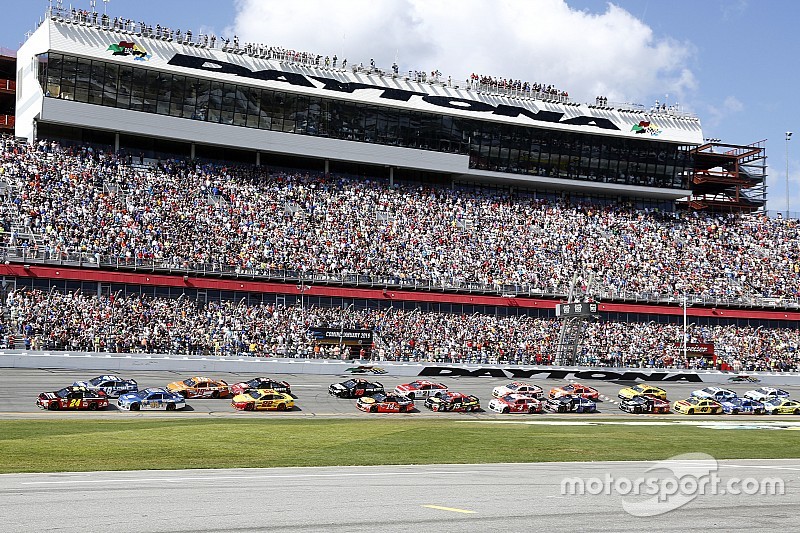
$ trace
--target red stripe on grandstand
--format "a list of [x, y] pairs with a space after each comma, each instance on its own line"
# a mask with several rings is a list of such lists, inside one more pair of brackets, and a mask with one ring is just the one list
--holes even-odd
[[[125, 284], [219, 290], [256, 293], [301, 294], [295, 284], [198, 277], [190, 277], [185, 282], [183, 276], [158, 274], [145, 274], [30, 265], [9, 264], [2, 266], [2, 275], [9, 276]], [[545, 309], [554, 308], [555, 300], [524, 298], [510, 298], [504, 297], [407, 291], [387, 289], [362, 289], [313, 285], [303, 293], [307, 296], [322, 296], [393, 301], [412, 301]], [[768, 311], [749, 309], [726, 309], [703, 307], [689, 307], [686, 315], [726, 318], [748, 318], [752, 319], [800, 321], [800, 312]], [[672, 315], [683, 315], [683, 310], [680, 305], [672, 306], [629, 304], [600, 303], [600, 311], [608, 312]]]

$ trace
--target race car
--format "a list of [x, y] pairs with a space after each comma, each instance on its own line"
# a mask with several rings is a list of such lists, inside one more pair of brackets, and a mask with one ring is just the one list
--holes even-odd
[[284, 381], [279, 381], [265, 377], [257, 377], [248, 381], [240, 382], [230, 386], [230, 394], [235, 395], [241, 394], [250, 389], [271, 389], [284, 394], [291, 394], [291, 388], [288, 382]]
[[556, 387], [550, 390], [549, 395], [550, 398], [557, 398], [564, 395], [575, 396], [579, 396], [586, 399], [597, 400], [599, 396], [599, 393], [596, 389], [576, 383], [572, 383], [560, 387]]
[[676, 401], [673, 405], [673, 409], [676, 413], [689, 414], [721, 414], [723, 411], [722, 405], [714, 400], [692, 396], [684, 400]]
[[101, 390], [93, 391], [84, 387], [72, 386], [68, 386], [54, 392], [44, 392], [39, 395], [35, 404], [40, 408], [49, 410], [70, 409], [82, 409], [93, 410], [106, 408], [109, 404], [107, 395]]
[[495, 387], [492, 393], [495, 398], [500, 398], [510, 394], [518, 394], [535, 398], [542, 399], [544, 393], [542, 388], [536, 385], [523, 382], [514, 381], [506, 385]]
[[762, 387], [745, 392], [744, 397], [763, 402], [778, 398], [783, 398], [788, 399], [790, 395], [786, 390], [770, 387]]
[[387, 394], [379, 393], [370, 397], [367, 396], [359, 398], [356, 403], [357, 408], [363, 411], [373, 413], [389, 413], [410, 412], [415, 410], [414, 401], [407, 396], [396, 394]]
[[394, 390], [395, 394], [406, 396], [411, 400], [432, 397], [440, 397], [448, 392], [448, 387], [441, 383], [437, 383], [426, 380], [417, 380], [409, 383], [398, 385]]
[[489, 402], [488, 407], [491, 410], [500, 413], [540, 413], [542, 410], [542, 402], [534, 397], [517, 394], [508, 394], [499, 398], [494, 398]]
[[745, 375], [741, 374], [739, 375], [728, 377], [728, 381], [733, 383], [738, 382], [744, 382], [757, 383], [761, 381], [760, 378], [753, 376]]
[[764, 403], [749, 399], [750, 398], [735, 398], [728, 401], [720, 402], [723, 408], [723, 412], [727, 414], [764, 414], [766, 410]]
[[646, 395], [654, 396], [663, 400], [667, 400], [667, 394], [665, 390], [655, 386], [644, 384], [638, 384], [631, 387], [624, 388], [619, 391], [618, 396], [621, 399], [631, 399], [637, 396]]
[[580, 413], [592, 413], [597, 411], [596, 403], [593, 400], [579, 396], [566, 394], [547, 399], [544, 403], [544, 409], [554, 412], [563, 413], [573, 412]]
[[215, 398], [226, 397], [230, 394], [229, 387], [225, 381], [219, 380], [215, 380], [205, 377], [197, 376], [185, 380], [169, 383], [167, 387], [169, 391], [181, 394], [186, 398]]
[[294, 398], [287, 394], [270, 389], [248, 389], [247, 391], [232, 398], [231, 404], [235, 409], [251, 411], [256, 410], [273, 410], [282, 411], [291, 410], [294, 406]]
[[440, 397], [430, 397], [425, 400], [424, 406], [433, 411], [467, 412], [480, 411], [480, 400], [475, 396], [450, 391]]
[[703, 389], [696, 390], [691, 393], [692, 397], [711, 399], [720, 402], [733, 400], [738, 397], [734, 391], [718, 387], [707, 387]]
[[328, 394], [342, 398], [358, 398], [364, 396], [370, 396], [379, 393], [385, 393], [384, 386], [378, 382], [370, 382], [365, 379], [359, 378], [354, 378], [343, 382], [330, 384]]
[[368, 373], [377, 374], [386, 374], [387, 370], [381, 367], [374, 366], [368, 365], [358, 365], [360, 366], [348, 368], [344, 371], [354, 374], [364, 374]]
[[180, 394], [174, 393], [162, 388], [148, 388], [135, 392], [122, 394], [117, 401], [117, 405], [119, 409], [132, 411], [147, 410], [165, 410], [169, 411], [186, 408], [186, 403], [185, 398]]
[[623, 399], [619, 405], [619, 409], [623, 411], [636, 414], [649, 413], [670, 413], [670, 405], [668, 401], [653, 395], [643, 394]]
[[132, 379], [124, 379], [114, 375], [102, 375], [86, 381], [75, 381], [72, 386], [84, 387], [89, 390], [97, 391], [102, 390], [108, 397], [117, 397], [124, 393], [138, 391], [138, 385], [136, 381]]
[[800, 414], [800, 402], [784, 398], [776, 398], [764, 403], [764, 406], [767, 414], [793, 414], [797, 415]]

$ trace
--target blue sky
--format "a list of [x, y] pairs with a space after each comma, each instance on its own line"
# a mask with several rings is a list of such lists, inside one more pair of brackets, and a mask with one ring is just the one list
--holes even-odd
[[[650, 104], [655, 100], [676, 102], [701, 117], [705, 136], [743, 145], [765, 139], [770, 163], [769, 209], [785, 210], [785, 131], [800, 130], [796, 65], [800, 47], [796, 26], [800, 16], [800, 3], [795, 0], [669, 0], [617, 0], [611, 3], [588, 0], [343, 0], [160, 0], [109, 0], [108, 13], [164, 26], [225, 35], [238, 34], [242, 42], [253, 41], [350, 58], [350, 62], [374, 60], [385, 67], [397, 59], [402, 70], [439, 70], [460, 80], [472, 72], [555, 84], [580, 101], [592, 101], [600, 93], [612, 100]], [[15, 0], [13, 9], [6, 9], [0, 29], [0, 45], [16, 49], [49, 5], [45, 0]], [[789, 144], [790, 210], [800, 213], [800, 131]], [[88, 10], [90, 0], [77, 0], [71, 5]]]

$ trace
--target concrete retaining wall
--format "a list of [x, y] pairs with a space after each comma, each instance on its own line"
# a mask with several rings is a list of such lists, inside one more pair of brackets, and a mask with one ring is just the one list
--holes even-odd
[[[394, 376], [425, 376], [435, 379], [448, 376], [469, 377], [507, 377], [511, 379], [544, 379], [548, 378], [581, 380], [675, 382], [692, 382], [725, 384], [735, 382], [737, 374], [713, 371], [653, 369], [492, 365], [455, 365], [428, 363], [371, 362], [241, 357], [200, 357], [173, 355], [111, 354], [76, 352], [31, 352], [10, 350], [0, 352], [0, 368], [33, 368], [78, 369], [119, 372], [149, 370], [193, 373], [236, 372], [270, 375], [275, 374], [307, 374], [330, 375], [357, 374], [360, 366], [377, 367]], [[800, 384], [800, 373], [748, 373], [754, 382], [766, 385], [789, 385]]]

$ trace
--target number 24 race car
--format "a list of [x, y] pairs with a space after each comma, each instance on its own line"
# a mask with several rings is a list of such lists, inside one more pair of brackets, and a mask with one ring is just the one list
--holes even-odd
[[69, 386], [54, 392], [45, 392], [40, 394], [37, 399], [36, 404], [39, 408], [48, 410], [71, 409], [82, 409], [93, 410], [106, 408], [109, 404], [107, 395], [102, 391], [92, 391], [83, 387]]

